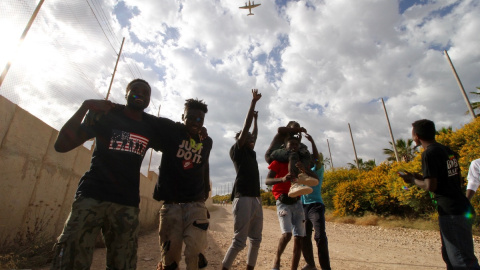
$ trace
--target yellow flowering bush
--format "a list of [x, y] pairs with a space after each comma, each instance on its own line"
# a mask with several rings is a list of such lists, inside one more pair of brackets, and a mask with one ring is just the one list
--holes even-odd
[[[332, 209], [334, 214], [339, 216], [352, 215], [361, 215], [366, 212], [371, 212], [383, 215], [395, 215], [415, 217], [428, 217], [435, 213], [435, 205], [432, 199], [432, 194], [413, 185], [407, 184], [398, 176], [397, 172], [403, 170], [422, 174], [420, 153], [410, 162], [401, 162], [383, 163], [369, 171], [360, 171], [356, 169], [339, 168], [333, 171], [329, 170], [325, 174], [322, 189], [322, 197], [327, 208]], [[438, 142], [447, 146], [459, 154], [459, 160], [462, 176], [465, 180], [463, 190], [466, 186], [466, 178], [471, 161], [480, 157], [480, 119], [476, 119], [456, 131], [446, 130], [435, 137]], [[480, 190], [476, 190], [478, 194], [473, 197], [471, 202], [474, 207], [478, 217], [480, 218]]]
[[358, 175], [359, 175], [359, 171], [355, 169], [337, 168], [338, 169], [325, 171], [324, 178], [322, 186], [322, 198], [327, 209], [334, 209], [333, 198], [337, 191], [337, 186], [341, 183], [349, 183], [357, 179]]
[[356, 180], [349, 182], [343, 182], [338, 185], [336, 194], [333, 198], [334, 209], [334, 214], [339, 216], [350, 215], [362, 215], [366, 212], [370, 212], [383, 215], [397, 214], [398, 201], [390, 195], [389, 185], [388, 181], [391, 180], [387, 176], [389, 165], [387, 164], [383, 164], [369, 171], [364, 171], [360, 172]]

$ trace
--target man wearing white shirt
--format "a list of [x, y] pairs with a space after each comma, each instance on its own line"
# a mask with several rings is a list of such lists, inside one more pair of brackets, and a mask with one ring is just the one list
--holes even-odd
[[466, 195], [469, 200], [473, 197], [477, 189], [480, 185], [480, 159], [476, 159], [471, 162], [467, 178], [468, 181]]

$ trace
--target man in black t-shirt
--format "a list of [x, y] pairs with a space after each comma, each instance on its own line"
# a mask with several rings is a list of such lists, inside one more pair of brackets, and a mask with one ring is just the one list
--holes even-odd
[[[209, 157], [213, 142], [204, 132], [203, 126], [205, 115], [208, 111], [207, 106], [203, 101], [195, 99], [188, 99], [185, 104], [185, 109], [182, 117], [183, 123], [177, 123], [165, 118], [158, 118], [155, 125], [157, 143], [153, 148], [162, 151], [162, 156], [158, 180], [153, 193], [153, 199], [160, 201], [164, 201], [160, 214], [159, 236], [160, 240], [161, 258], [156, 269], [178, 269], [180, 262], [183, 242], [185, 242], [185, 258], [187, 269], [198, 269], [199, 261], [204, 261], [205, 250], [207, 245], [208, 213], [205, 202], [209, 195], [210, 188], [209, 167]], [[199, 264], [205, 267], [205, 261]]]
[[[89, 139], [95, 138], [95, 148], [92, 156], [90, 169], [81, 178], [76, 192], [70, 215], [67, 220], [63, 231], [55, 245], [55, 256], [53, 260], [52, 269], [89, 269], [92, 259], [95, 241], [100, 230], [103, 234], [107, 251], [106, 265], [108, 269], [136, 269], [137, 255], [139, 195], [140, 167], [146, 151], [150, 146], [154, 134], [153, 125], [154, 117], [143, 112], [150, 102], [151, 88], [147, 82], [138, 78], [129, 83], [126, 89], [127, 106], [111, 110], [115, 105], [109, 101], [103, 100], [86, 100], [77, 111], [60, 130], [54, 146], [57, 152], [67, 152], [81, 145]], [[141, 148], [134, 148], [132, 144], [124, 143], [128, 141], [137, 141]]]
[[424, 119], [413, 122], [412, 137], [413, 141], [424, 148], [422, 155], [422, 166], [423, 176], [417, 173], [403, 172], [398, 173], [407, 183], [414, 184], [423, 189], [434, 192], [437, 203], [439, 218], [439, 223], [442, 245], [442, 256], [447, 266], [447, 269], [480, 269], [480, 267], [474, 253], [474, 249], [472, 237], [472, 226], [475, 215], [474, 210], [469, 201], [463, 193], [461, 186], [460, 168], [458, 162], [458, 155], [447, 147], [435, 141], [435, 126], [433, 122], [429, 120]]
[[[227, 252], [222, 263], [222, 270], [230, 269], [237, 255], [246, 245], [247, 236], [250, 241], [247, 262], [247, 269], [254, 269], [258, 255], [259, 248], [262, 239], [263, 221], [263, 212], [260, 194], [260, 183], [258, 165], [254, 148], [258, 132], [257, 121], [258, 113], [255, 109], [256, 102], [262, 97], [256, 88], [252, 90], [253, 97], [242, 130], [236, 134], [236, 143], [230, 148], [230, 156], [233, 162], [237, 174], [231, 196], [232, 201], [232, 211], [234, 215], [234, 235], [232, 243]], [[251, 134], [249, 131], [253, 120], [254, 127]]]

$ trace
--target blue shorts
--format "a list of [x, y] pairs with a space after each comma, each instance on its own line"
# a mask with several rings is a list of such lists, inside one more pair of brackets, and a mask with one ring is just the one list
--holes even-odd
[[291, 233], [295, 236], [303, 237], [306, 235], [305, 226], [305, 217], [303, 207], [300, 199], [295, 204], [291, 205], [284, 204], [277, 200], [276, 203], [277, 210], [277, 214], [279, 221], [282, 233]]

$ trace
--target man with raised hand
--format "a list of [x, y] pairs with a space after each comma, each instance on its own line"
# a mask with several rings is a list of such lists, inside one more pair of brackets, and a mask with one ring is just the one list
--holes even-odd
[[[136, 269], [137, 253], [138, 230], [140, 168], [146, 151], [150, 146], [154, 137], [153, 122], [154, 117], [143, 112], [150, 102], [151, 89], [148, 83], [141, 79], [135, 79], [126, 86], [126, 95], [127, 105], [111, 111], [115, 105], [109, 101], [103, 100], [86, 100], [77, 111], [60, 130], [54, 146], [56, 151], [65, 153], [81, 145], [89, 139], [95, 138], [95, 147], [92, 156], [90, 169], [81, 178], [77, 189], [71, 211], [64, 228], [55, 245], [55, 252], [51, 269], [89, 269], [91, 264], [97, 236], [102, 231], [107, 251], [106, 269]], [[124, 145], [123, 141], [135, 141], [140, 147], [132, 147], [132, 143]]]
[[[247, 236], [250, 243], [248, 253], [246, 270], [253, 270], [255, 266], [262, 237], [263, 221], [263, 216], [262, 201], [260, 195], [260, 182], [258, 166], [254, 149], [258, 132], [257, 123], [258, 113], [255, 109], [255, 105], [261, 96], [257, 89], [252, 89], [252, 100], [242, 130], [235, 135], [236, 143], [230, 148], [230, 156], [233, 162], [237, 174], [231, 195], [232, 203], [232, 210], [234, 218], [234, 235], [232, 243], [224, 257], [222, 264], [222, 269], [226, 270], [230, 269], [237, 255], [246, 245]], [[252, 133], [249, 132], [253, 120], [253, 128]]]
[[[312, 193], [301, 196], [304, 211], [306, 219], [305, 225], [306, 235], [302, 242], [302, 254], [307, 264], [301, 270], [316, 270], [313, 252], [312, 237], [312, 228], [315, 232], [314, 239], [317, 247], [319, 263], [322, 270], [329, 270], [331, 269], [330, 265], [327, 236], [325, 230], [325, 205], [324, 205], [321, 193], [321, 187], [323, 182], [324, 170], [323, 155], [318, 150], [313, 139], [309, 134], [305, 134], [305, 137], [311, 142], [312, 148], [312, 166], [311, 170], [315, 172], [318, 177], [319, 182], [317, 185], [310, 187], [314, 190]], [[304, 171], [303, 164], [299, 162], [300, 171]]]

